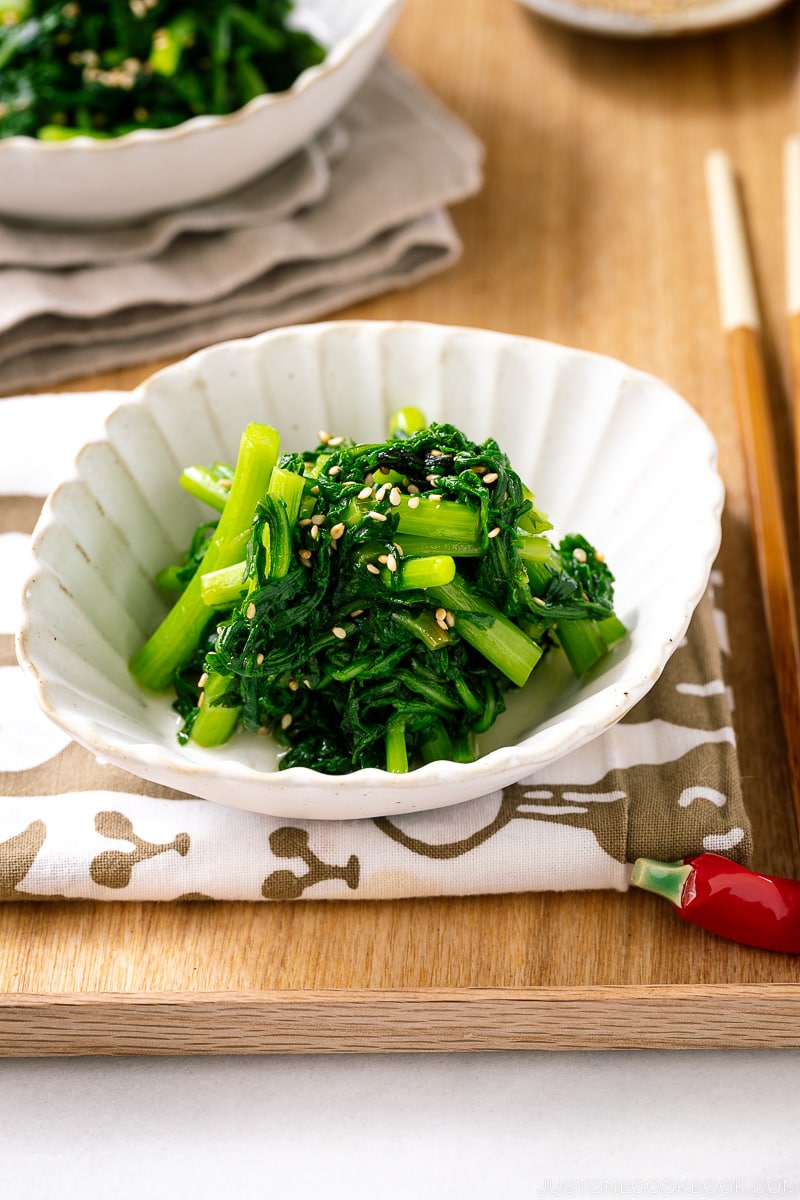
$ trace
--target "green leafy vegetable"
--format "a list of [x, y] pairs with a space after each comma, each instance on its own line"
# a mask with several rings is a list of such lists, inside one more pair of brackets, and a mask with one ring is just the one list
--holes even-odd
[[184, 720], [181, 737], [214, 746], [235, 730], [270, 731], [284, 749], [280, 767], [304, 766], [336, 775], [371, 766], [399, 773], [441, 756], [468, 762], [475, 756], [475, 739], [502, 713], [508, 689], [525, 686], [543, 654], [560, 645], [577, 675], [593, 668], [626, 631], [613, 610], [613, 578], [601, 555], [581, 536], [573, 533], [554, 546], [544, 534], [551, 525], [493, 438], [477, 444], [452, 425], [426, 424], [417, 409], [396, 413], [389, 441], [365, 445], [323, 434], [314, 450], [278, 457], [278, 434], [264, 426], [248, 426], [236, 466], [187, 467], [180, 480], [222, 515], [198, 528], [184, 564], [161, 572], [159, 579], [186, 588], [174, 609], [130, 663], [134, 675], [149, 688], [176, 687], [176, 707]]
[[237, 110], [261, 93], [286, 91], [304, 70], [321, 62], [326, 52], [316, 39], [292, 25], [293, 0], [253, 0], [245, 7], [222, 0], [198, 0], [192, 4], [169, 0], [0, 0], [0, 138], [23, 134], [47, 140], [63, 140], [78, 136], [115, 137], [137, 128], [168, 128], [200, 114], [224, 114]]

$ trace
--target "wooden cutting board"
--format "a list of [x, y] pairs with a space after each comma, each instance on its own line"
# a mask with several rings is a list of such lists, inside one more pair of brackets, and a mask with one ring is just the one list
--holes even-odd
[[[798, 125], [798, 13], [792, 6], [738, 30], [686, 39], [629, 43], [583, 35], [543, 21], [509, 0], [409, 0], [393, 39], [394, 54], [477, 132], [486, 144], [486, 182], [482, 193], [453, 213], [464, 243], [464, 258], [454, 269], [406, 293], [388, 295], [334, 315], [370, 318], [408, 318], [496, 328], [606, 352], [663, 377], [694, 404], [716, 434], [728, 493], [719, 566], [725, 578], [737, 733], [745, 794], [754, 825], [757, 868], [780, 874], [797, 874], [786, 763], [750, 533], [744, 474], [718, 317], [703, 181], [703, 155], [714, 146], [728, 149], [745, 176], [748, 215], [762, 293], [787, 500], [794, 515], [782, 267], [781, 156], [783, 138]], [[800, 964], [793, 958], [744, 949], [682, 924], [665, 903], [644, 894], [583, 893], [369, 903], [224, 904], [10, 903], [0, 907], [0, 1054], [154, 1053], [800, 1045]], [[134, 386], [159, 363], [74, 383], [73, 388]], [[796, 517], [791, 515], [791, 546], [800, 547]]]

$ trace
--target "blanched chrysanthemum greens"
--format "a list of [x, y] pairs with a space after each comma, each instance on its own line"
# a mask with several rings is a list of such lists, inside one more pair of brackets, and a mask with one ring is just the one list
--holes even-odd
[[389, 441], [364, 445], [323, 433], [315, 450], [279, 457], [278, 435], [267, 425], [248, 426], [235, 470], [225, 464], [188, 468], [182, 484], [221, 513], [219, 522], [200, 525], [183, 565], [165, 568], [158, 578], [163, 585], [185, 589], [167, 618], [130, 664], [143, 685], [160, 690], [174, 684], [183, 725], [180, 736], [207, 746], [225, 741], [239, 724], [250, 731], [269, 730], [286, 749], [280, 767], [305, 766], [336, 775], [371, 766], [401, 773], [431, 759], [473, 760], [476, 735], [487, 731], [504, 708], [504, 692], [524, 686], [545, 651], [558, 644], [578, 675], [592, 668], [625, 633], [613, 610], [613, 578], [601, 555], [577, 533], [553, 546], [545, 533], [551, 526], [493, 438], [477, 445], [451, 425], [426, 424], [416, 409], [397, 413]]

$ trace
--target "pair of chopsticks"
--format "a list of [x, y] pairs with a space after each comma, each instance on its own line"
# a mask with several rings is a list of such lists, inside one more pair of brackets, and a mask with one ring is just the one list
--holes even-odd
[[[717, 150], [706, 159], [706, 177], [716, 266], [722, 327], [726, 340], [745, 460], [753, 533], [788, 756], [795, 820], [800, 838], [800, 634], [797, 623], [790, 556], [781, 493], [775, 437], [761, 335], [761, 325], [754, 276], [737, 182], [729, 157]], [[795, 457], [800, 481], [800, 136], [792, 136], [786, 142], [784, 159], [786, 270], [786, 304], [789, 327], [795, 436]]]

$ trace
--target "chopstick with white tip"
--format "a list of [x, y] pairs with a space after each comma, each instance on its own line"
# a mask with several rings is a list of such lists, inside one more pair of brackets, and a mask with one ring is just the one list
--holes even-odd
[[737, 183], [729, 157], [722, 151], [713, 151], [706, 159], [706, 176], [722, 327], [725, 335], [745, 462], [753, 533], [770, 644], [787, 746], [795, 820], [800, 835], [800, 649], [786, 527], [783, 510], [775, 439], [761, 337], [761, 327], [753, 272]]

